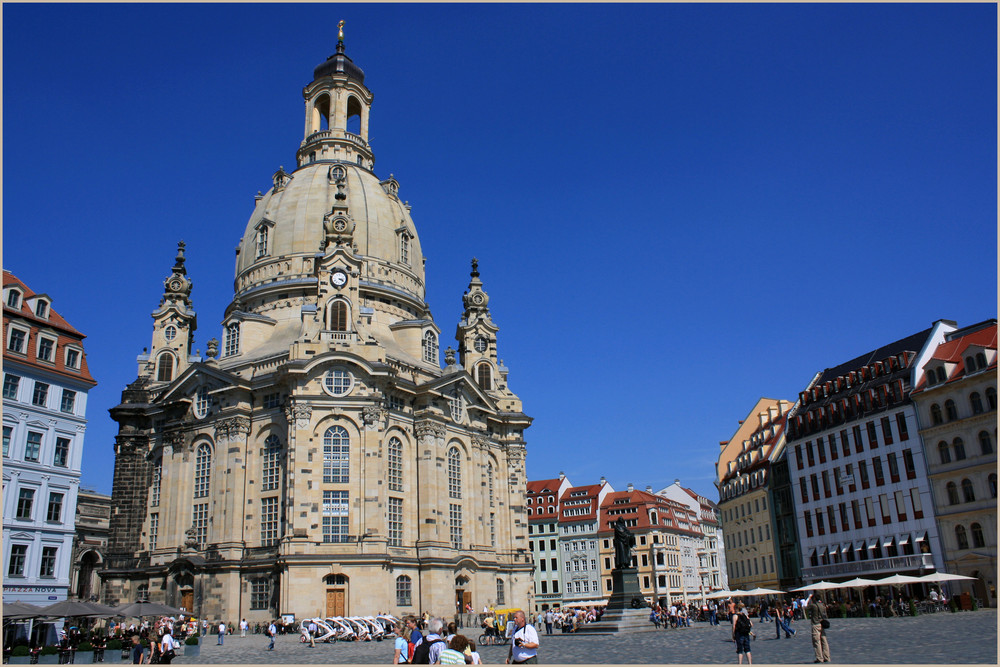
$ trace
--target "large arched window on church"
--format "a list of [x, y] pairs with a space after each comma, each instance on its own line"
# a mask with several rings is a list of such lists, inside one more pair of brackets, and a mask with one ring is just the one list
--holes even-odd
[[449, 498], [462, 499], [461, 484], [461, 451], [456, 447], [451, 447], [448, 452], [447, 462], [448, 484]]
[[966, 530], [963, 525], [958, 525], [955, 529], [955, 533], [958, 549], [968, 549], [969, 547], [968, 539]]
[[505, 588], [503, 579], [498, 578], [496, 581], [497, 590], [497, 594], [496, 605], [505, 605]]
[[268, 436], [265, 442], [263, 454], [263, 461], [261, 483], [261, 490], [265, 491], [278, 489], [280, 481], [280, 456], [282, 447], [281, 442], [277, 435], [272, 434]]
[[402, 444], [399, 438], [393, 437], [389, 439], [387, 455], [388, 469], [388, 487], [390, 491], [403, 491]]
[[350, 442], [347, 430], [338, 425], [328, 428], [324, 435], [323, 448], [323, 483], [349, 483], [349, 464]]
[[157, 370], [157, 381], [169, 381], [173, 379], [174, 360], [173, 355], [165, 352], [158, 357]]
[[348, 98], [347, 107], [347, 124], [346, 126], [347, 132], [360, 136], [361, 134], [361, 122], [362, 106], [358, 98], [352, 95]]
[[349, 321], [348, 314], [349, 311], [347, 303], [341, 300], [334, 300], [330, 305], [329, 319], [330, 319], [329, 327], [331, 331], [344, 332], [348, 331], [348, 325]]
[[438, 343], [436, 335], [432, 331], [427, 331], [424, 335], [422, 344], [423, 350], [423, 361], [430, 363], [438, 363]]
[[396, 578], [396, 602], [397, 606], [412, 606], [412, 583], [410, 578], [406, 575], [401, 575]]
[[492, 389], [491, 369], [490, 364], [484, 362], [479, 364], [476, 369], [476, 377], [478, 386], [487, 391]]
[[238, 354], [240, 345], [240, 322], [233, 322], [227, 326], [224, 336], [224, 349], [223, 353], [226, 357]]
[[194, 498], [208, 497], [210, 490], [212, 449], [207, 443], [203, 443], [198, 446], [195, 463], [194, 488]]

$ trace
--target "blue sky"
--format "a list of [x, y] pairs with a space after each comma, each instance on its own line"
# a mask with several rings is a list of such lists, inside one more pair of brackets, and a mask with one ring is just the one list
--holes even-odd
[[136, 374], [135, 356], [150, 343], [152, 318], [180, 238], [186, 241], [199, 325], [195, 348], [220, 335], [222, 314], [232, 295], [234, 255], [258, 190], [266, 190], [277, 166], [292, 167], [303, 129], [302, 87], [335, 47], [337, 20], [346, 19], [346, 52], [363, 68], [374, 96], [370, 132], [379, 177], [394, 174], [411, 210], [427, 259], [427, 299], [447, 345], [459, 317], [471, 257], [478, 256], [512, 389], [536, 421], [527, 434], [530, 479], [567, 474], [573, 482], [662, 487], [676, 479], [711, 498], [718, 442], [729, 438], [760, 396], [794, 399], [817, 372], [948, 317], [962, 325], [997, 316], [996, 5], [694, 5], [79, 5], [7, 4], [3, 5], [3, 266], [54, 299], [54, 307], [85, 334], [89, 366], [99, 385], [90, 392], [83, 484], [110, 493], [115, 426], [106, 413]]

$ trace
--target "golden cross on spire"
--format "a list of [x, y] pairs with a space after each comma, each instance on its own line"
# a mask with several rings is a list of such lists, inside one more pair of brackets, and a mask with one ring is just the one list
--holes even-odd
[[344, 36], [343, 28], [345, 23], [345, 20], [340, 20], [338, 24], [338, 41], [343, 42]]

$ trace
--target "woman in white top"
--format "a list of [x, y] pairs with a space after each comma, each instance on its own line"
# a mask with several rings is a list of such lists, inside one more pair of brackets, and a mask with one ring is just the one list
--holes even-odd
[[169, 625], [164, 627], [164, 633], [161, 638], [160, 643], [160, 664], [170, 664], [171, 661], [175, 654], [174, 652], [173, 639]]

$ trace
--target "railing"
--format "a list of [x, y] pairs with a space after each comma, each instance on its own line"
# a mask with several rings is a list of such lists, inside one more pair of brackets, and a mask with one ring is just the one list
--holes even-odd
[[823, 578], [866, 573], [889, 573], [934, 568], [933, 561], [931, 554], [884, 558], [809, 567], [802, 568], [802, 579], [808, 581], [818, 580]]
[[369, 144], [359, 135], [345, 131], [343, 137], [336, 137], [333, 130], [327, 130], [314, 132], [306, 137], [302, 144], [303, 147], [314, 142], [326, 139], [335, 138], [340, 138], [365, 149], [370, 150]]
[[330, 343], [348, 343], [357, 339], [356, 332], [345, 332], [325, 330], [320, 332], [320, 341]]

